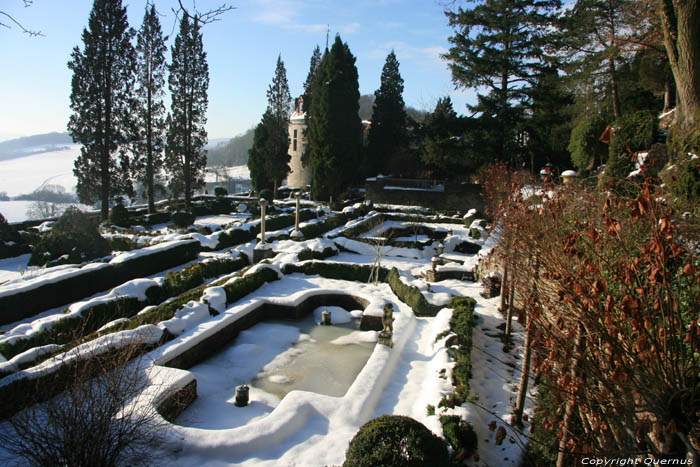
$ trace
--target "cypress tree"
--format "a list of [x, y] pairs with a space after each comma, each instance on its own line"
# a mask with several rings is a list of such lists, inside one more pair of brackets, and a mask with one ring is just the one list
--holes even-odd
[[255, 129], [253, 146], [249, 151], [248, 167], [251, 173], [251, 180], [256, 191], [268, 188], [276, 189], [289, 172], [289, 162], [291, 158], [288, 152], [290, 143], [288, 129], [292, 100], [286, 76], [286, 69], [279, 55], [273, 80], [267, 91], [268, 107], [261, 121]]
[[358, 75], [354, 57], [347, 44], [342, 42], [341, 37], [337, 35], [330, 51], [323, 57], [316, 73], [313, 88], [313, 97], [309, 113], [308, 142], [308, 160], [312, 170], [312, 194], [317, 199], [327, 199], [331, 196], [338, 197], [349, 184], [359, 178], [358, 167], [362, 136], [362, 124], [358, 115], [359, 105], [359, 95]]
[[304, 85], [303, 102], [302, 108], [303, 112], [308, 113], [313, 97], [313, 86], [315, 75], [321, 61], [322, 56], [318, 44], [313, 51], [310, 61], [310, 68]]
[[130, 106], [133, 101], [132, 87], [135, 62], [135, 53], [131, 42], [134, 32], [128, 25], [126, 9], [120, 0], [95, 0], [88, 21], [88, 26], [82, 32], [83, 50], [76, 46], [73, 50], [68, 66], [73, 73], [70, 106], [73, 112], [69, 119], [68, 130], [74, 142], [82, 144], [80, 154], [75, 162], [74, 173], [78, 180], [77, 193], [82, 203], [90, 204], [101, 201], [101, 219], [106, 220], [108, 216], [110, 199], [113, 195], [132, 192], [128, 176], [127, 144], [132, 140], [133, 125]]
[[170, 187], [173, 194], [183, 193], [186, 205], [190, 207], [193, 191], [204, 186], [203, 173], [207, 160], [205, 147], [207, 140], [207, 133], [205, 128], [208, 99], [207, 93], [209, 82], [208, 65], [203, 47], [198, 16], [191, 17], [187, 14], [183, 14], [179, 32], [171, 49], [172, 61], [170, 65], [169, 88], [171, 95], [171, 111], [167, 118], [166, 169], [168, 173]]
[[369, 171], [367, 175], [374, 175], [379, 172], [396, 171], [401, 169], [403, 156], [407, 151], [407, 119], [403, 97], [404, 82], [399, 72], [399, 63], [393, 50], [388, 56], [382, 70], [380, 87], [375, 93], [375, 99], [373, 107], [372, 122], [369, 133], [368, 154], [369, 159], [367, 164]]
[[163, 158], [165, 123], [165, 107], [163, 101], [166, 68], [165, 55], [166, 47], [160, 24], [155, 7], [152, 3], [146, 10], [141, 28], [138, 32], [136, 49], [137, 55], [136, 69], [137, 81], [137, 100], [138, 136], [135, 146], [135, 156], [132, 166], [135, 176], [144, 186], [147, 199], [149, 212], [155, 212], [155, 205], [154, 184], [163, 166]]

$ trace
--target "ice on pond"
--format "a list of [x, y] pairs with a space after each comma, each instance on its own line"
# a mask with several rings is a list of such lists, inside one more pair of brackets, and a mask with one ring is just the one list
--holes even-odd
[[[207, 360], [189, 369], [197, 379], [198, 398], [178, 417], [176, 423], [183, 426], [211, 429], [233, 428], [259, 420], [274, 410], [284, 396], [292, 390], [304, 390], [332, 396], [344, 395], [366, 363], [376, 343], [376, 332], [360, 332], [358, 319], [351, 319], [351, 313], [337, 307], [324, 307], [339, 315], [347, 316], [346, 322], [339, 318], [330, 326], [319, 325], [314, 312], [299, 321], [273, 321], [260, 323], [240, 333], [231, 344]], [[250, 404], [242, 409], [234, 405], [235, 387], [243, 384], [250, 385]]]

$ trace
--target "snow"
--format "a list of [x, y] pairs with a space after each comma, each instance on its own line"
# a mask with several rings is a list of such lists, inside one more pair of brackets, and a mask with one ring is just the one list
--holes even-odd
[[155, 252], [167, 250], [192, 242], [192, 240], [178, 240], [174, 241], [166, 242], [132, 251], [121, 253], [111, 260], [109, 264], [118, 264], [151, 254]]
[[18, 158], [0, 161], [0, 191], [6, 192], [8, 196], [14, 196], [31, 193], [45, 185], [60, 185], [69, 193], [75, 192], [77, 180], [73, 173], [74, 162], [80, 153], [80, 145], [70, 145], [68, 149], [54, 151]]
[[107, 268], [107, 263], [91, 263], [82, 267], [77, 267], [73, 265], [68, 265], [64, 268], [60, 267], [51, 268], [41, 275], [24, 280], [24, 277], [0, 285], [0, 297], [8, 296], [35, 289], [45, 284], [58, 282], [66, 279], [72, 277], [90, 273], [98, 269]]
[[15, 257], [0, 259], [0, 285], [4, 284], [5, 282], [19, 278], [27, 268], [27, 264], [31, 255], [32, 254], [26, 254]]
[[250, 180], [250, 173], [247, 165], [225, 167], [225, 171], [219, 167], [207, 168], [205, 175], [205, 183], [219, 183], [226, 184], [226, 178], [233, 179], [239, 179]]
[[[283, 275], [279, 269], [285, 262], [297, 262], [296, 254], [305, 249], [320, 251], [335, 244], [357, 253], [339, 253], [330, 262], [372, 264], [376, 255], [374, 246], [341, 237], [332, 240], [327, 237], [299, 242], [288, 240], [273, 242], [274, 250], [282, 252], [268, 264], [258, 264], [247, 270], [246, 276], [266, 267], [276, 271], [280, 280], [268, 283], [235, 303], [226, 304], [223, 287], [207, 287], [201, 300], [188, 302], [168, 321], [106, 336], [0, 381], [2, 385], [22, 376], [32, 376], [54, 370], [60, 361], [134, 341], [157, 343], [165, 328], [177, 337], [150, 352], [145, 358], [154, 364], [148, 371], [153, 384], [148, 389], [158, 400], [196, 379], [199, 397], [174, 425], [169, 423], [164, 445], [156, 453], [163, 465], [184, 466], [215, 465], [342, 465], [348, 444], [362, 424], [382, 414], [410, 415], [441, 436], [440, 414], [458, 414], [470, 421], [479, 435], [479, 461], [470, 460], [472, 466], [519, 465], [521, 445], [527, 439], [507, 425], [519, 376], [519, 357], [523, 349], [523, 329], [514, 321], [514, 349], [508, 354], [503, 353], [498, 328], [504, 321], [498, 310], [499, 298], [485, 299], [480, 296], [481, 284], [449, 279], [429, 284], [414, 276], [428, 268], [436, 249], [385, 249], [382, 267], [398, 267], [403, 282], [419, 287], [429, 302], [445, 307], [453, 296], [471, 296], [477, 301], [473, 339], [471, 393], [476, 400], [453, 409], [436, 408], [436, 415], [427, 416], [426, 405], [438, 406], [440, 399], [454, 389], [451, 384], [452, 362], [446, 347], [447, 336], [436, 341], [436, 337], [448, 328], [452, 311], [444, 307], [435, 318], [417, 318], [409, 307], [398, 299], [387, 285], [335, 280], [300, 274]], [[251, 387], [251, 404], [241, 409], [232, 405], [233, 386], [251, 381], [264, 369], [267, 380], [281, 385], [291, 382], [279, 369], [296, 357], [292, 345], [311, 338], [293, 326], [265, 322], [240, 333], [232, 346], [188, 371], [161, 366], [267, 303], [297, 306], [311, 297], [323, 294], [350, 294], [368, 301], [366, 309], [348, 311], [331, 305], [314, 310], [314, 320], [320, 321], [320, 311], [330, 310], [332, 323], [340, 324], [362, 315], [381, 316], [386, 303], [394, 305], [393, 348], [377, 345], [343, 396], [332, 396], [295, 389], [281, 398]], [[477, 261], [497, 244], [501, 228], [484, 231], [480, 255], [454, 253], [455, 244], [469, 239], [465, 225], [432, 226], [439, 230], [453, 229], [453, 235], [446, 238], [444, 256], [465, 263], [440, 266], [441, 270], [471, 270]], [[355, 331], [331, 341], [334, 346], [375, 343], [377, 331]], [[495, 434], [487, 427], [494, 420], [509, 432], [503, 445], [495, 447]], [[149, 279], [115, 288], [135, 295], [144, 292]], [[253, 242], [229, 252], [252, 254]], [[524, 413], [532, 416], [532, 390]], [[75, 268], [68, 267], [57, 272], [69, 275]], [[149, 248], [166, 248], [168, 243]], [[219, 313], [212, 317], [210, 308]]]

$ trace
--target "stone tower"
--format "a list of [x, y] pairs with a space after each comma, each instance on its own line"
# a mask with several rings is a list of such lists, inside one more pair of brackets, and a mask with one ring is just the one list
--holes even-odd
[[310, 185], [312, 176], [310, 167], [304, 167], [302, 163], [302, 156], [307, 146], [306, 138], [304, 133], [307, 127], [303, 110], [303, 97], [299, 97], [295, 110], [290, 117], [289, 130], [290, 145], [289, 150], [289, 155], [291, 156], [290, 165], [291, 171], [287, 178], [287, 186], [291, 188], [297, 188]]

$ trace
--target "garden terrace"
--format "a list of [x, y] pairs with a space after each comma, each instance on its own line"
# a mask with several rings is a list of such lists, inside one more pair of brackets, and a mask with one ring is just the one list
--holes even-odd
[[[444, 248], [438, 268], [474, 269], [477, 256], [462, 245], [487, 246], [485, 238], [473, 239], [460, 216], [432, 215], [424, 210], [402, 211], [388, 207], [379, 212], [364, 203], [340, 210], [304, 209], [300, 229], [304, 239], [290, 237], [295, 215], [283, 206], [267, 218], [266, 227], [272, 257], [250, 268], [261, 220], [233, 213], [197, 216], [191, 230], [175, 229], [167, 223], [110, 231], [109, 235], [129, 237], [138, 247], [156, 242], [179, 242], [195, 246], [196, 256], [178, 266], [128, 280], [67, 305], [66, 309], [49, 309], [34, 317], [2, 327], [0, 350], [11, 361], [1, 363], [0, 396], [16, 402], [1, 415], [6, 416], [35, 400], [33, 388], [39, 380], [50, 381], [54, 391], [60, 391], [61, 367], [75, 355], [107, 352], [107, 341], [137, 343], [152, 367], [152, 403], [166, 420], [178, 422], [181, 410], [192, 403], [193, 410], [207, 401], [208, 382], [194, 376], [209, 358], [246, 336], [244, 350], [273, 344], [257, 324], [283, 319], [294, 320], [324, 306], [354, 311], [361, 324], [351, 339], [376, 340], [384, 306], [390, 302], [394, 307], [393, 348], [377, 344], [345, 395], [336, 397], [294, 390], [280, 400], [253, 386], [251, 396], [253, 411], [224, 406], [221, 411], [239, 420], [228, 424], [222, 416], [203, 424], [171, 425], [173, 438], [165, 442], [181, 445], [180, 454], [167, 453], [168, 462], [183, 466], [186, 458], [253, 465], [265, 451], [280, 453], [270, 464], [339, 463], [352, 435], [363, 422], [382, 413], [406, 414], [421, 421], [437, 434], [443, 433], [439, 416], [467, 413], [463, 407], [438, 407], [439, 402], [464, 384], [454, 375], [455, 355], [449, 336], [435, 338], [450, 329], [454, 296], [474, 296], [474, 323], [487, 324], [491, 330], [501, 319], [495, 310], [496, 299], [482, 299], [478, 283], [446, 277], [438, 283], [426, 283], [425, 276], [438, 249], [428, 245], [386, 245], [380, 250], [362, 240], [374, 231], [392, 232], [392, 236], [420, 230], [419, 235], [435, 235]], [[249, 367], [227, 374], [249, 384], [262, 368]], [[483, 342], [483, 333], [477, 325], [473, 342]], [[335, 443], [321, 450], [314, 439]], [[27, 277], [42, 278], [38, 271], [31, 270]], [[61, 266], [56, 271], [87, 267]], [[278, 347], [283, 354], [293, 342]], [[430, 405], [437, 407], [431, 415], [425, 410]], [[493, 435], [479, 431], [480, 440]], [[488, 401], [489, 393], [478, 393]], [[132, 251], [137, 257], [143, 247]], [[16, 278], [11, 284], [26, 282]]]

